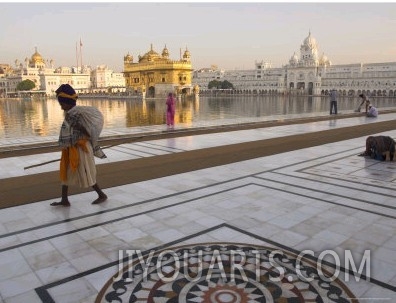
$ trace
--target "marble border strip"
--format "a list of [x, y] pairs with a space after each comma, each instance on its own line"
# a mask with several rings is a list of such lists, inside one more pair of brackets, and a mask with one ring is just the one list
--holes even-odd
[[[169, 146], [158, 144], [159, 143], [154, 143], [151, 141], [145, 141], [141, 142], [137, 142], [132, 144], [148, 148], [158, 149], [159, 150], [166, 151], [171, 153], [184, 152], [189, 150], [187, 150]], [[168, 139], [161, 139], [164, 140], [170, 140]]]
[[[365, 212], [393, 219], [396, 219], [396, 216], [394, 216], [373, 211], [344, 204], [319, 198], [290, 191], [284, 189], [280, 190], [279, 188], [273, 187], [267, 185], [263, 185], [255, 183], [251, 183], [251, 185], [255, 185], [266, 188], [279, 191], [290, 194], [314, 200], [339, 206], [348, 208]], [[373, 202], [371, 202], [360, 199], [353, 198], [345, 196], [334, 194], [331, 195], [339, 197], [372, 205], [383, 207], [386, 206]], [[309, 187], [298, 186], [287, 182], [280, 182], [279, 180], [275, 182], [287, 185], [306, 190], [310, 190]], [[274, 182], [270, 179], [263, 178], [261, 177], [257, 177], [264, 181], [269, 181]], [[326, 193], [324, 194], [329, 194], [329, 192], [321, 191], [315, 189], [315, 192]], [[396, 209], [396, 207], [390, 207], [388, 208]]]
[[[233, 230], [245, 235], [279, 248], [283, 249], [295, 254], [299, 254], [299, 251], [287, 246], [269, 239], [265, 238], [226, 223], [223, 223], [188, 236], [161, 245], [151, 249], [156, 251], [171, 247], [188, 240], [225, 227]], [[88, 275], [119, 264], [118, 260], [100, 266], [51, 283], [35, 288], [36, 293], [43, 302], [48, 303], [56, 303], [47, 290], [52, 288]], [[382, 287], [391, 291], [396, 292], [396, 286], [391, 285], [373, 278], [369, 278], [362, 274], [360, 278], [373, 284]], [[330, 267], [336, 269], [337, 266], [325, 260], [321, 260], [322, 264]], [[344, 267], [340, 266], [337, 268], [344, 273], [354, 274], [353, 270], [348, 270]], [[318, 258], [307, 254], [304, 258], [305, 258], [316, 263], [318, 262]], [[148, 254], [150, 250], [142, 252], [143, 257]], [[126, 262], [127, 258], [122, 261]]]
[[[362, 192], [370, 193], [374, 193], [373, 192], [365, 189], [358, 189], [354, 187], [341, 184], [336, 184], [315, 179], [312, 179], [308, 177], [295, 176], [285, 173], [273, 172], [277, 174], [288, 177], [292, 177], [304, 180], [331, 185], [343, 188], [351, 189], [352, 190], [358, 190]], [[395, 191], [395, 195], [388, 194], [384, 193], [378, 193], [382, 196], [384, 196], [396, 199], [396, 188], [381, 186], [377, 184], [375, 184], [375, 188], [382, 188], [380, 189]], [[339, 180], [339, 178], [312, 173], [308, 173], [303, 170], [300, 172], [304, 172], [304, 173], [309, 175], [310, 176], [316, 176], [324, 178]], [[366, 183], [349, 179], [347, 180], [341, 180], [344, 181], [348, 181], [348, 183], [358, 184], [363, 185], [370, 186], [374, 186], [368, 182]], [[396, 209], [396, 207], [387, 206], [383, 206], [395, 209]], [[260, 177], [256, 176], [258, 177], [256, 178], [262, 178]]]

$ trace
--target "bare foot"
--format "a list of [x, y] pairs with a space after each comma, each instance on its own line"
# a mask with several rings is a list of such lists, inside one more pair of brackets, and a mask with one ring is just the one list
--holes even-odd
[[59, 206], [70, 207], [70, 203], [68, 201], [66, 202], [61, 201], [59, 202], [54, 202], [49, 205], [54, 206]]
[[107, 198], [107, 195], [102, 195], [104, 196], [99, 196], [96, 200], [91, 203], [93, 204], [99, 204], [107, 200], [108, 196]]

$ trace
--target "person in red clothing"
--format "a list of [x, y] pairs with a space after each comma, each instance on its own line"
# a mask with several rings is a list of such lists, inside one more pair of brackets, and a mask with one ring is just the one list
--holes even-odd
[[173, 93], [169, 93], [166, 102], [166, 107], [167, 105], [166, 114], [166, 123], [168, 127], [174, 127], [175, 106], [175, 99], [173, 95]]

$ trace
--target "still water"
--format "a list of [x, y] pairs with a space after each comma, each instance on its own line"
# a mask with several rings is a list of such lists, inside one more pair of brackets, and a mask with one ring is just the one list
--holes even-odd
[[[257, 117], [311, 113], [324, 113], [329, 112], [329, 97], [288, 96], [244, 96], [222, 97], [202, 97], [177, 100], [175, 120], [176, 124], [181, 123], [188, 125], [194, 122], [203, 122], [222, 119], [235, 119]], [[56, 99], [34, 100], [0, 99], [0, 139], [14, 138], [30, 136], [49, 136], [58, 135], [63, 118], [63, 113]], [[141, 126], [165, 124], [165, 100], [157, 99], [138, 100], [112, 99], [78, 99], [78, 105], [95, 106], [101, 110], [105, 118], [104, 129], [121, 128], [127, 128]], [[360, 99], [356, 97], [352, 98], [345, 97], [338, 100], [338, 111], [352, 111], [358, 107]], [[396, 106], [396, 98], [378, 98], [372, 101], [377, 108], [387, 108]]]

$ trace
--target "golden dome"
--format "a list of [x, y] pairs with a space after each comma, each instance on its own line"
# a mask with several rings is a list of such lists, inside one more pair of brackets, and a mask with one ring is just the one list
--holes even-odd
[[124, 55], [124, 61], [127, 62], [133, 62], [133, 56], [129, 54], [129, 51], [128, 53], [125, 57]]
[[37, 48], [36, 46], [35, 51], [36, 52], [32, 55], [31, 60], [32, 63], [44, 63], [44, 60], [40, 54], [38, 53]]
[[145, 54], [141, 57], [140, 56], [139, 62], [143, 62], [148, 61], [150, 62], [155, 60], [156, 59], [160, 58], [160, 55], [156, 52], [153, 49], [152, 45], [151, 43], [151, 47], [150, 51]]

